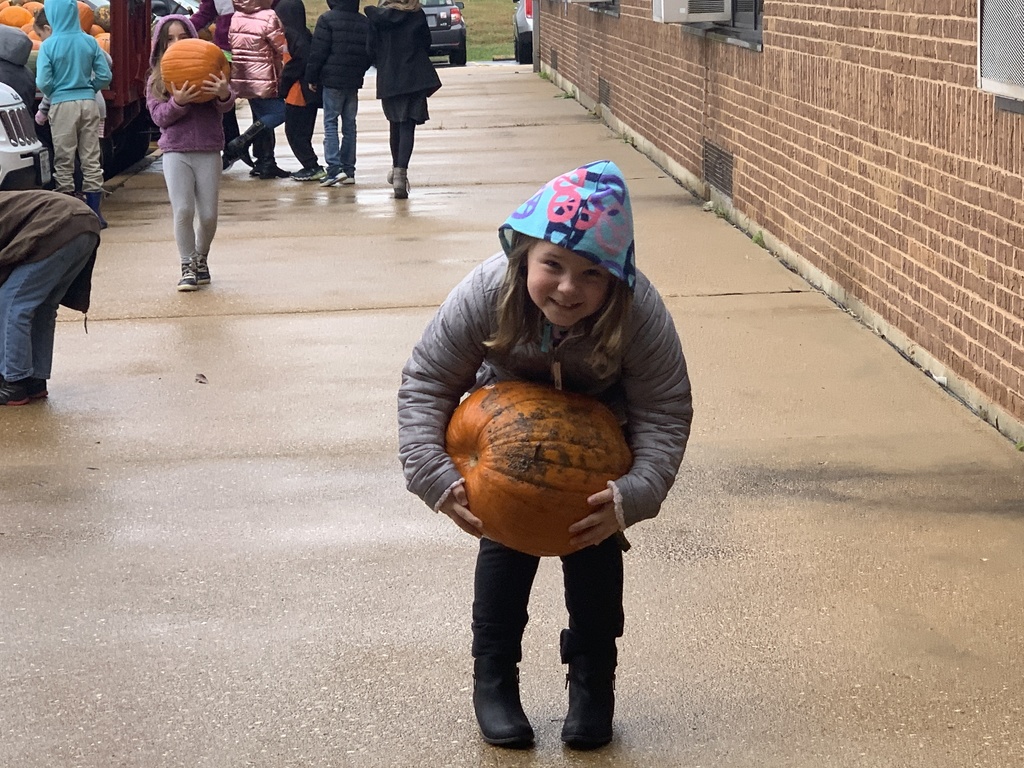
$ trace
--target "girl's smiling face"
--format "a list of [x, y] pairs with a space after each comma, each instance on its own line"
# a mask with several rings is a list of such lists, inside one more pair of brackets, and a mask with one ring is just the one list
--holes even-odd
[[608, 271], [565, 248], [544, 240], [539, 240], [530, 247], [526, 258], [527, 270], [526, 282], [528, 294], [550, 323], [556, 326], [567, 328], [599, 311], [606, 301], [613, 277]]

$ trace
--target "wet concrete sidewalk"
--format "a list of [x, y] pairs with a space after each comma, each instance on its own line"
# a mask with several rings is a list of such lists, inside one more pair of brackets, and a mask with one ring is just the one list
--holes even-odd
[[[76, 314], [61, 315], [49, 402], [0, 410], [0, 765], [21, 768], [141, 766], [784, 766], [788, 768], [1017, 766], [1024, 763], [1024, 569], [1024, 474], [1021, 453], [880, 340], [713, 213], [580, 106], [523, 66], [447, 68], [412, 157], [410, 200], [394, 201], [383, 179], [390, 164], [386, 124], [368, 86], [360, 106], [358, 184], [343, 188], [250, 179], [241, 165], [224, 176], [220, 227], [210, 259], [213, 284], [195, 294], [179, 294], [169, 207], [158, 163], [126, 181], [110, 196], [87, 336]], [[557, 560], [541, 564], [521, 666], [524, 704], [539, 736], [535, 750], [507, 753], [481, 743], [472, 714], [469, 617], [475, 542], [405, 492], [396, 456], [395, 395], [401, 366], [432, 312], [459, 278], [498, 247], [495, 231], [508, 212], [554, 174], [602, 157], [616, 161], [628, 176], [636, 218], [638, 265], [662, 291], [679, 327], [695, 388], [695, 429], [681, 474], [659, 518], [631, 529], [627, 569], [627, 630], [620, 647], [615, 743], [596, 754], [564, 753], [558, 738], [566, 702], [557, 641], [564, 619]], [[297, 170], [279, 130], [280, 163]]]

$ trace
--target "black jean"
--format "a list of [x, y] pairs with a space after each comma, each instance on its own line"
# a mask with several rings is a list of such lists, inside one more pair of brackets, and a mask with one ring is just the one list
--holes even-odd
[[[561, 647], [563, 664], [579, 654], [598, 654], [615, 663], [615, 639], [622, 636], [624, 625], [622, 548], [614, 535], [601, 543], [561, 558], [569, 629], [562, 632]], [[518, 664], [522, 657], [522, 638], [528, 619], [528, 603], [540, 558], [513, 550], [488, 539], [481, 539], [475, 574], [475, 592], [472, 615], [473, 643], [473, 658], [491, 657]]]
[[319, 166], [319, 161], [312, 144], [312, 139], [314, 132], [319, 109], [315, 106], [298, 106], [286, 104], [285, 132], [287, 140], [292, 151], [304, 169], [311, 169]]

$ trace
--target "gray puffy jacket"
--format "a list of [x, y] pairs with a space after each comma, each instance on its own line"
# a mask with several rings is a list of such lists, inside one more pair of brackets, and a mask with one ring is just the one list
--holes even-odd
[[500, 357], [483, 344], [495, 331], [497, 298], [508, 262], [501, 252], [478, 266], [450, 294], [424, 332], [404, 368], [398, 397], [399, 451], [408, 488], [434, 509], [444, 494], [461, 476], [445, 452], [445, 432], [452, 413], [465, 393], [496, 380], [523, 380], [552, 383], [552, 363], [560, 361], [564, 389], [597, 397], [619, 414], [635, 460], [630, 472], [614, 482], [621, 495], [626, 526], [656, 516], [678, 472], [687, 442], [692, 418], [692, 400], [686, 365], [675, 326], [658, 292], [644, 275], [637, 273], [634, 300], [627, 322], [625, 353], [618, 368], [604, 377], [596, 376], [587, 360], [594, 341], [580, 336], [566, 338], [553, 350], [542, 352], [540, 341], [520, 346]]

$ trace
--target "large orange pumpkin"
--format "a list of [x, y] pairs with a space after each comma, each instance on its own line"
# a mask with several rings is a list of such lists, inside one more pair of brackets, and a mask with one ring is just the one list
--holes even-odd
[[94, 22], [94, 12], [91, 6], [80, 0], [78, 0], [77, 5], [78, 13], [81, 29], [88, 33], [90, 30]]
[[20, 28], [34, 21], [33, 14], [29, 11], [20, 6], [10, 6], [0, 10], [0, 24], [8, 26]]
[[[165, 84], [172, 84], [178, 89], [187, 81], [190, 85], [201, 86], [203, 82], [216, 73], [221, 73], [226, 77], [230, 77], [230, 66], [222, 50], [214, 43], [196, 38], [188, 38], [174, 43], [167, 48], [161, 60], [161, 71]], [[203, 94], [195, 101], [200, 102], [209, 101], [216, 97], [212, 94]]]
[[571, 553], [569, 527], [595, 510], [586, 502], [589, 496], [606, 488], [608, 481], [621, 477], [632, 466], [632, 456], [613, 412], [593, 398], [527, 382], [502, 382], [479, 389], [457, 406], [446, 433], [446, 449], [463, 477], [470, 509], [484, 524], [483, 535], [521, 552], [539, 556], [558, 556]]
[[102, 32], [94, 36], [101, 49], [110, 55], [111, 36], [110, 33]]

